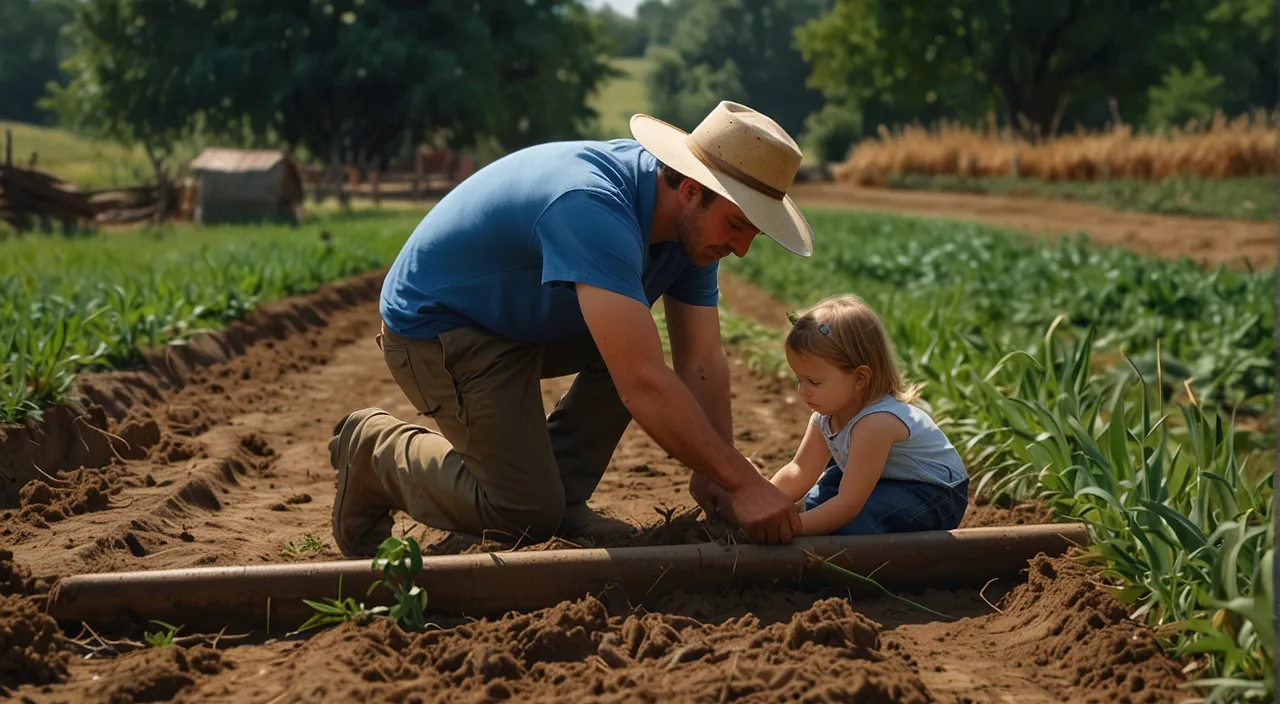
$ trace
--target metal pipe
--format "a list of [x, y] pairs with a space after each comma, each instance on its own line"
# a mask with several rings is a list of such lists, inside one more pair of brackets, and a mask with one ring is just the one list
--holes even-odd
[[[532, 610], [616, 588], [634, 605], [674, 592], [719, 591], [738, 586], [811, 587], [845, 583], [861, 593], [860, 584], [830, 570], [812, 568], [806, 551], [864, 575], [874, 571], [874, 578], [889, 590], [978, 586], [993, 578], [1016, 581], [1029, 560], [1041, 552], [1053, 556], [1090, 541], [1083, 523], [964, 529], [874, 536], [801, 538], [786, 546], [696, 544], [667, 546], [482, 553], [425, 557], [417, 584], [428, 592], [430, 612], [443, 615], [494, 616], [513, 610]], [[366, 598], [365, 593], [378, 576], [369, 559], [328, 562], [199, 568], [76, 575], [61, 580], [50, 595], [48, 612], [61, 621], [108, 625], [157, 619], [186, 626], [186, 632], [227, 626], [292, 630], [313, 613], [301, 600], [338, 596], [340, 576], [343, 596], [352, 596], [370, 606], [388, 603], [389, 590], [380, 588]]]

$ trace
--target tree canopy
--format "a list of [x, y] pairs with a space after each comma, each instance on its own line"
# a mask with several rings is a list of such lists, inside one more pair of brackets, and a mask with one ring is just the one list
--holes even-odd
[[1177, 119], [1204, 102], [1245, 104], [1256, 100], [1275, 101], [1274, 7], [1266, 0], [1066, 0], [1048, 3], [978, 0], [838, 0], [832, 11], [797, 30], [801, 48], [812, 65], [811, 83], [831, 99], [856, 102], [879, 123], [954, 117], [973, 121], [991, 110], [1006, 120], [1046, 134], [1068, 122], [1096, 126], [1122, 111], [1134, 122], [1146, 116], [1153, 100], [1161, 106], [1157, 118]]
[[[827, 0], [672, 0], [665, 11], [680, 19], [666, 43], [651, 45], [648, 53], [652, 63], [648, 84], [651, 106], [656, 116], [685, 129], [692, 129], [721, 100], [736, 100], [770, 116], [795, 137], [803, 130], [805, 118], [822, 105], [821, 93], [804, 85], [809, 68], [795, 44], [795, 27], [819, 15], [832, 4]], [[662, 17], [655, 8], [649, 9], [655, 16]]]
[[492, 139], [507, 150], [543, 140], [576, 137], [595, 114], [587, 104], [588, 94], [610, 74], [606, 36], [586, 10], [570, 0], [477, 0], [466, 5], [445, 0], [84, 0], [70, 33], [76, 53], [70, 62], [72, 82], [51, 97], [63, 116], [121, 138], [133, 138], [161, 149], [195, 126], [212, 133], [246, 135], [250, 140], [278, 142], [326, 160], [358, 155], [380, 164], [413, 143], [438, 136], [457, 148]]
[[51, 115], [37, 107], [37, 101], [44, 94], [46, 83], [60, 81], [62, 76], [59, 64], [65, 55], [60, 31], [74, 16], [73, 0], [0, 0], [0, 119], [32, 123], [43, 123], [51, 121]]

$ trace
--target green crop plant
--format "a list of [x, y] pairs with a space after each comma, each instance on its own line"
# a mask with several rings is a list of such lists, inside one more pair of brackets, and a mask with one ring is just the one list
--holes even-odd
[[389, 537], [379, 546], [370, 568], [380, 571], [381, 576], [370, 584], [365, 596], [372, 595], [380, 586], [392, 591], [394, 602], [391, 606], [367, 607], [350, 596], [342, 598], [342, 580], [340, 575], [337, 598], [326, 598], [321, 601], [302, 600], [315, 611], [298, 629], [299, 633], [308, 629], [347, 622], [363, 624], [377, 617], [389, 618], [406, 631], [421, 631], [429, 624], [426, 618], [427, 592], [415, 584], [423, 564], [420, 544], [413, 538]]
[[339, 575], [338, 594], [336, 598], [327, 597], [319, 601], [303, 599], [304, 603], [313, 609], [314, 613], [300, 626], [295, 633], [301, 633], [310, 629], [350, 622], [363, 624], [386, 611], [386, 607], [375, 607], [367, 610], [364, 605], [350, 596], [343, 598], [342, 593], [342, 575]]
[[745, 259], [725, 264], [788, 304], [801, 308], [831, 294], [852, 291], [880, 312], [908, 378], [925, 383], [921, 404], [934, 415], [969, 465], [975, 492], [997, 498], [1036, 498], [1048, 503], [1061, 520], [1083, 521], [1090, 530], [1092, 546], [1084, 557], [1134, 618], [1148, 623], [1171, 654], [1192, 660], [1193, 685], [1205, 689], [1209, 702], [1274, 699], [1273, 478], [1269, 448], [1274, 448], [1274, 270], [1202, 269], [1189, 263], [1143, 258], [1123, 250], [1092, 248], [1082, 237], [1048, 243], [971, 224], [817, 212], [810, 215], [818, 234], [814, 259], [799, 259], [762, 240]]
[[150, 622], [159, 626], [164, 630], [153, 632], [148, 632], [144, 633], [144, 638], [147, 643], [153, 647], [160, 648], [173, 648], [176, 636], [181, 627], [172, 625], [160, 620], [151, 620]]
[[18, 238], [0, 242], [0, 423], [40, 416], [42, 410], [67, 400], [80, 371], [127, 368], [142, 361], [144, 350], [182, 343], [197, 333], [218, 329], [271, 299], [309, 292], [323, 284], [387, 265], [422, 215], [417, 212], [382, 215], [323, 216], [302, 227], [262, 226], [179, 227], [78, 239]]
[[401, 539], [393, 536], [387, 538], [379, 547], [374, 559], [373, 568], [382, 570], [382, 579], [370, 587], [369, 594], [379, 585], [385, 586], [392, 591], [395, 601], [386, 614], [405, 630], [420, 631], [428, 624], [425, 612], [428, 600], [427, 592], [415, 584], [423, 563], [420, 545], [414, 538]]

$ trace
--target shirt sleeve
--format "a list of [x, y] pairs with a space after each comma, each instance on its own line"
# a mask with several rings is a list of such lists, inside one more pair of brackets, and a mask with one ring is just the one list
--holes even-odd
[[699, 267], [690, 262], [667, 290], [666, 294], [683, 303], [696, 306], [708, 306], [715, 307], [718, 303], [718, 261], [707, 266]]
[[533, 245], [540, 250], [542, 257], [542, 281], [543, 285], [589, 284], [629, 297], [649, 306], [642, 284], [643, 252], [639, 227], [631, 208], [612, 194], [593, 190], [577, 190], [564, 194], [547, 207], [536, 223], [533, 235]]

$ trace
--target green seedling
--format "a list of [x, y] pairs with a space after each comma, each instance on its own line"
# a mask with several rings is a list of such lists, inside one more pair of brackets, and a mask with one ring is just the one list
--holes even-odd
[[152, 620], [149, 622], [155, 624], [165, 629], [157, 632], [147, 632], [143, 635], [146, 642], [153, 647], [160, 648], [173, 648], [176, 633], [180, 630], [181, 626], [174, 626], [165, 622], [157, 620]]
[[307, 557], [320, 552], [325, 549], [326, 545], [320, 538], [311, 533], [307, 533], [298, 541], [291, 541], [281, 550], [282, 554], [298, 559]]
[[296, 634], [310, 629], [349, 622], [363, 624], [387, 611], [386, 607], [376, 607], [369, 609], [351, 597], [342, 598], [342, 578], [340, 574], [337, 598], [326, 598], [319, 602], [313, 600], [303, 599], [304, 603], [311, 607], [315, 613], [297, 629]]
[[372, 566], [382, 570], [382, 579], [370, 586], [369, 594], [379, 585], [384, 585], [393, 591], [396, 602], [389, 610], [389, 617], [405, 630], [422, 631], [427, 625], [425, 612], [428, 601], [428, 594], [414, 583], [422, 568], [422, 555], [420, 546], [414, 538], [400, 539], [393, 536], [388, 538], [380, 545]]

